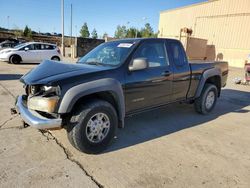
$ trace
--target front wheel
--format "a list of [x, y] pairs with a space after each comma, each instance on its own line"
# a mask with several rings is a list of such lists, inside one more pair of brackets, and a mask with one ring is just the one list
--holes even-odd
[[113, 106], [109, 103], [105, 101], [101, 100], [94, 100], [90, 102], [81, 106], [73, 112], [73, 114], [70, 119], [68, 123], [67, 128], [68, 136], [69, 140], [74, 147], [79, 150], [86, 153], [99, 153], [106, 149], [111, 140], [114, 138], [116, 129], [118, 124], [117, 114]]
[[215, 105], [217, 101], [218, 94], [218, 90], [216, 86], [212, 84], [205, 84], [205, 85], [201, 94], [199, 98], [196, 99], [194, 105], [195, 109], [198, 113], [205, 114], [206, 114], [212, 111], [215, 106]]
[[17, 55], [12, 55], [9, 60], [9, 63], [14, 64], [19, 64], [21, 62], [21, 58]]

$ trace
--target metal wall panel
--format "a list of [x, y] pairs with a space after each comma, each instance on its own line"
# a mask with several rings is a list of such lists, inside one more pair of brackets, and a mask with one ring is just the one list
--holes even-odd
[[[237, 64], [243, 65], [240, 62], [244, 60], [249, 53], [250, 55], [250, 0], [217, 0], [193, 5], [177, 9], [167, 11], [163, 11], [160, 13], [159, 28], [159, 37], [178, 38], [181, 28], [185, 27], [193, 29], [193, 37], [208, 39], [208, 44], [212, 44], [215, 45], [218, 52], [222, 51], [226, 54], [225, 59], [228, 60], [233, 59], [232, 62], [240, 61]], [[237, 54], [241, 54], [241, 57], [234, 58]]]

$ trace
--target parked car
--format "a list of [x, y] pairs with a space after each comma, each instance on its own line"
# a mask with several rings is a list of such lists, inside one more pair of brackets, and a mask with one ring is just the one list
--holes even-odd
[[51, 129], [66, 128], [69, 140], [74, 147], [81, 151], [88, 153], [97, 153], [103, 151], [114, 137], [116, 129], [124, 127], [124, 118], [138, 113], [162, 107], [170, 103], [179, 102], [185, 102], [194, 104], [196, 111], [201, 114], [206, 114], [212, 111], [221, 92], [221, 88], [226, 85], [228, 73], [228, 62], [209, 62], [189, 63], [182, 45], [179, 41], [171, 39], [129, 39], [109, 42], [101, 44], [79, 60], [77, 64], [60, 63], [51, 61], [45, 61], [37, 67], [22, 77], [21, 81], [24, 85], [26, 89], [26, 95], [19, 96], [17, 100], [16, 107], [22, 118], [27, 124], [38, 129]]
[[0, 50], [7, 48], [12, 48], [19, 44], [19, 41], [7, 40], [0, 43]]
[[5, 61], [14, 64], [19, 64], [20, 62], [31, 63], [39, 63], [42, 61], [47, 59], [52, 60], [60, 61], [62, 57], [61, 56], [60, 49], [55, 45], [46, 43], [36, 42], [27, 42], [29, 43], [25, 43], [15, 46], [14, 48], [10, 48], [4, 49], [0, 51], [0, 61]]

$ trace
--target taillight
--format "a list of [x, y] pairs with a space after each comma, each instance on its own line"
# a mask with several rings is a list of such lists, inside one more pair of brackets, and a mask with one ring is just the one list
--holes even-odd
[[59, 48], [57, 48], [57, 51], [60, 55], [61, 53], [61, 52]]

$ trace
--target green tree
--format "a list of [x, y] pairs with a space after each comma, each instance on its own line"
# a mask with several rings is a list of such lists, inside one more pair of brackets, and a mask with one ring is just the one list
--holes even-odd
[[31, 38], [32, 36], [32, 32], [31, 28], [29, 28], [26, 24], [24, 31], [23, 32], [23, 36]]
[[115, 35], [115, 38], [120, 38], [118, 39], [122, 38], [125, 38], [127, 34], [127, 31], [126, 26], [123, 25], [123, 26], [118, 25], [116, 29], [115, 33], [114, 37]]
[[7, 31], [8, 29], [1, 27], [0, 26], [0, 31]]
[[21, 37], [23, 36], [23, 31], [19, 29], [15, 29], [14, 32], [15, 37], [18, 37], [16, 38]]
[[98, 37], [98, 35], [96, 29], [94, 28], [91, 34], [93, 39], [97, 39]]
[[16, 26], [13, 30], [14, 35], [16, 38], [24, 36], [23, 35], [23, 30], [22, 30], [17, 27]]
[[160, 31], [159, 31], [155, 33], [154, 32], [154, 37], [157, 38], [160, 33]]
[[154, 33], [153, 29], [149, 23], [146, 23], [144, 27], [144, 28], [141, 29], [141, 35], [144, 39], [145, 38], [155, 37], [155, 33]]
[[127, 28], [126, 38], [137, 38], [135, 37], [140, 38], [141, 36], [141, 34], [139, 30], [133, 27], [132, 27], [128, 29]]
[[85, 38], [89, 38], [90, 35], [88, 27], [86, 22], [85, 22], [82, 27], [80, 31], [81, 37]]

